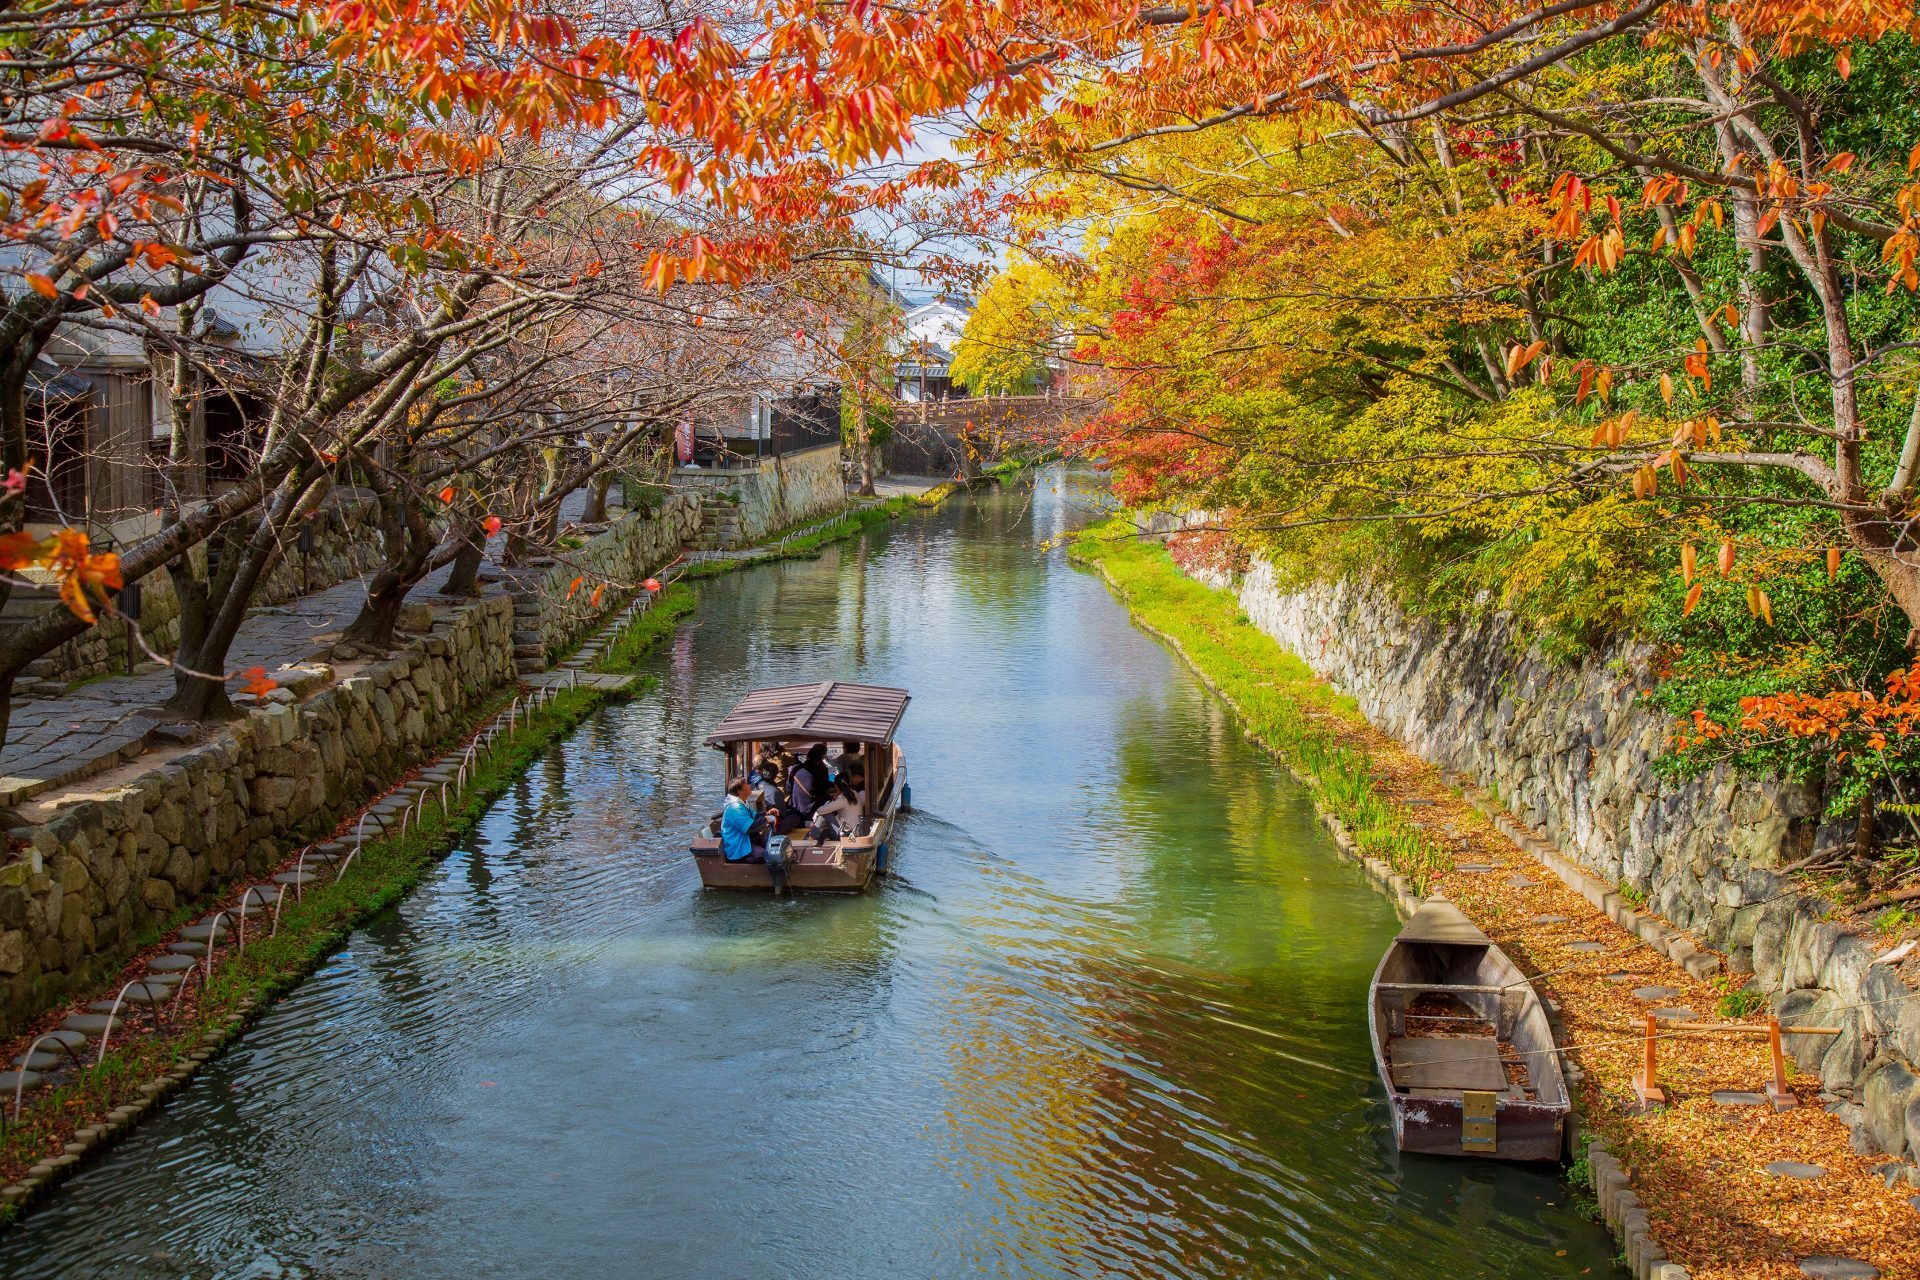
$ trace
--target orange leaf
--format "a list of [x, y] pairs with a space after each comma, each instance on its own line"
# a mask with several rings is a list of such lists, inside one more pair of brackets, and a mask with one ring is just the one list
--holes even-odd
[[1703, 583], [1694, 583], [1686, 596], [1683, 608], [1683, 616], [1690, 615], [1699, 602], [1702, 595]]
[[1826, 554], [1826, 564], [1830, 583], [1836, 579], [1841, 564], [1842, 556], [1841, 548], [1836, 547], [1828, 547]]
[[60, 292], [55, 284], [48, 276], [38, 273], [27, 273], [25, 278], [29, 286], [37, 293], [49, 298], [57, 298]]
[[1729, 575], [1736, 559], [1734, 546], [1730, 539], [1725, 539], [1718, 554], [1717, 562], [1720, 574], [1723, 578]]
[[567, 596], [570, 600], [584, 582], [584, 576], [576, 576], [569, 585]]
[[1846, 49], [1842, 49], [1836, 53], [1834, 61], [1835, 70], [1844, 83], [1849, 77], [1851, 68], [1849, 51]]
[[1668, 406], [1672, 405], [1674, 393], [1674, 385], [1670, 374], [1662, 373], [1659, 380], [1660, 392], [1663, 400]]
[[590, 607], [598, 608], [606, 590], [607, 583], [602, 583], [594, 589], [590, 597]]
[[0, 535], [0, 571], [9, 571], [35, 565], [41, 562], [46, 550], [40, 539], [26, 532], [13, 532]]
[[498, 534], [503, 526], [502, 520], [498, 516], [488, 515], [482, 523], [483, 529], [487, 536], [492, 536]]
[[1692, 584], [1694, 580], [1697, 554], [1696, 549], [1692, 544], [1685, 544], [1681, 550], [1681, 563], [1683, 575], [1683, 581], [1688, 584]]
[[439, 499], [444, 503], [450, 504], [453, 500], [456, 494], [456, 490], [454, 486], [448, 485], [439, 492]]
[[277, 682], [267, 677], [263, 667], [255, 666], [244, 671], [241, 676], [244, 682], [240, 687], [240, 692], [251, 695], [258, 699], [263, 699], [266, 694], [279, 687]]

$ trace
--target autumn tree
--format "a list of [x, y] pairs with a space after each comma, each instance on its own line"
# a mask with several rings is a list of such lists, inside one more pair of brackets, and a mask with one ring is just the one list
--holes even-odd
[[1028, 394], [1036, 390], [1049, 371], [1049, 361], [1061, 352], [1069, 337], [1070, 323], [1068, 286], [1056, 271], [1036, 260], [1024, 257], [1009, 264], [976, 299], [950, 367], [951, 378], [976, 395]]

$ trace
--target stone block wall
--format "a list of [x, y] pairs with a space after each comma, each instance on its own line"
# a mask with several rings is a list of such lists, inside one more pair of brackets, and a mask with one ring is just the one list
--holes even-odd
[[1367, 718], [1435, 764], [1474, 779], [1601, 881], [1646, 892], [1650, 908], [1728, 955], [1731, 970], [1752, 975], [1789, 1024], [1844, 1027], [1840, 1038], [1792, 1037], [1789, 1046], [1804, 1069], [1818, 1072], [1861, 1149], [1920, 1153], [1920, 998], [1895, 969], [1872, 963], [1878, 948], [1826, 921], [1830, 905], [1801, 893], [1775, 872], [1836, 835], [1820, 829], [1823, 800], [1817, 786], [1739, 777], [1724, 769], [1688, 783], [1667, 783], [1651, 767], [1671, 728], [1667, 718], [1638, 697], [1652, 682], [1648, 647], [1620, 639], [1576, 664], [1556, 662], [1521, 641], [1511, 619], [1493, 613], [1444, 625], [1410, 616], [1383, 591], [1351, 581], [1283, 591], [1270, 566], [1257, 560], [1242, 577], [1213, 582], [1234, 592], [1250, 620], [1356, 701]]
[[[581, 546], [514, 576], [511, 586], [516, 612], [513, 642], [522, 670], [539, 669], [577, 644], [607, 611], [630, 598], [646, 577], [663, 569], [698, 532], [701, 518], [699, 497], [692, 494], [674, 494], [647, 515], [628, 515]], [[596, 608], [593, 602], [595, 589], [604, 583], [607, 589]], [[575, 578], [584, 579], [578, 591], [568, 592]]]
[[761, 459], [755, 467], [703, 473], [689, 469], [675, 472], [674, 487], [696, 493], [727, 492], [737, 500], [742, 538], [748, 543], [758, 542], [770, 534], [831, 514], [847, 504], [839, 446], [830, 445], [778, 457]]
[[22, 832], [31, 846], [0, 870], [0, 1035], [11, 1035], [52, 1005], [94, 989], [122, 966], [144, 931], [157, 929], [180, 908], [260, 874], [280, 860], [296, 838], [320, 835], [375, 790], [416, 762], [514, 676], [511, 639], [513, 602], [504, 592], [457, 607], [436, 608], [433, 627], [390, 659], [331, 685], [324, 669], [278, 672], [285, 689], [207, 742], [120, 785], [95, 791], [42, 825]]

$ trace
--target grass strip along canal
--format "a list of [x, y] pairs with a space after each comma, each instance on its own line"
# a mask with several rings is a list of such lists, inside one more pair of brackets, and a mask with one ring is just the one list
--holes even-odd
[[[1082, 478], [1056, 469], [822, 549], [700, 583], [698, 609], [638, 661], [649, 695], [602, 705], [548, 745], [401, 900], [361, 921], [309, 978], [259, 1010], [245, 1035], [0, 1241], [0, 1273], [156, 1277], [186, 1274], [795, 1276], [893, 1280], [902, 1275], [1618, 1278], [1613, 1243], [1550, 1167], [1410, 1159], [1396, 1152], [1372, 1064], [1363, 1006], [1373, 964], [1397, 928], [1393, 912], [1327, 836], [1307, 791], [1274, 766], [1190, 670], [1134, 626], [1101, 583], [1049, 550], [1099, 497]], [[701, 744], [742, 691], [803, 677], [907, 688], [914, 699], [898, 735], [914, 785], [887, 877], [864, 894], [785, 897], [701, 891], [687, 836], [718, 807], [720, 762]]]
[[[1083, 531], [1069, 553], [1075, 562], [1097, 570], [1140, 625], [1176, 650], [1237, 713], [1247, 730], [1302, 780], [1324, 812], [1345, 828], [1358, 855], [1376, 857], [1409, 882], [1416, 896], [1436, 893], [1453, 901], [1536, 980], [1536, 989], [1557, 1004], [1567, 1056], [1578, 1069], [1584, 1128], [1627, 1168], [1652, 1239], [1695, 1280], [1727, 1280], [1831, 1274], [1920, 1278], [1920, 1250], [1911, 1188], [1888, 1186], [1874, 1159], [1853, 1152], [1845, 1125], [1817, 1104], [1818, 1077], [1791, 1080], [1802, 1106], [1777, 1114], [1757, 1091], [1771, 1076], [1765, 1037], [1687, 1035], [1681, 1022], [1661, 1034], [1661, 1077], [1672, 1104], [1648, 1111], [1629, 1085], [1644, 1053], [1638, 1027], [1654, 1006], [1764, 1024], [1724, 981], [1697, 978], [1597, 909], [1494, 826], [1492, 797], [1473, 796], [1371, 724], [1299, 658], [1254, 626], [1232, 595], [1190, 578], [1129, 519], [1117, 518]], [[1584, 1158], [1572, 1170], [1583, 1185], [1593, 1176]], [[1660, 1258], [1650, 1250], [1642, 1275]]]

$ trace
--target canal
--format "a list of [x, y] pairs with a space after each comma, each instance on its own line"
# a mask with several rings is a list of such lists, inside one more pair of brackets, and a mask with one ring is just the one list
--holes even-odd
[[[804, 561], [755, 568], [703, 585], [700, 611], [654, 659], [655, 692], [597, 713], [542, 758], [414, 895], [370, 924], [162, 1111], [0, 1241], [0, 1275], [119, 1277], [948, 1277], [977, 1276], [1496, 1277], [1615, 1276], [1613, 1240], [1578, 1212], [1556, 1171], [1397, 1156], [1367, 1046], [1362, 997], [1396, 918], [1324, 836], [1303, 796], [1173, 657], [1131, 625], [1100, 584], [1043, 547], [1086, 513], [1078, 479], [1054, 469], [1035, 484], [950, 504]], [[914, 694], [902, 732], [917, 808], [897, 837], [894, 878], [861, 897], [768, 898], [702, 892], [684, 840], [720, 804], [719, 758], [699, 740], [744, 688], [829, 676], [905, 686]]]

